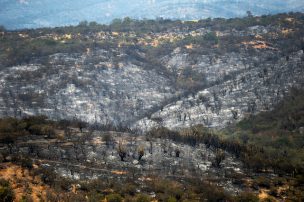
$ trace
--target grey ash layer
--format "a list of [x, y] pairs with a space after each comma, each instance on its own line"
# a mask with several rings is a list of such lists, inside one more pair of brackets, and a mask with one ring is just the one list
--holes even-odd
[[[253, 52], [247, 50], [245, 46], [241, 46], [237, 52], [231, 51], [219, 55], [211, 51], [205, 54], [193, 56], [182, 48], [177, 48], [171, 52], [158, 58], [160, 67], [151, 68], [145, 59], [146, 55], [140, 48], [129, 51], [120, 48], [102, 49], [92, 50], [81, 54], [71, 53], [58, 53], [47, 57], [48, 64], [39, 62], [39, 58], [30, 64], [4, 68], [0, 73], [0, 117], [10, 116], [45, 115], [53, 119], [79, 119], [91, 123], [98, 123], [105, 124], [110, 123], [148, 130], [155, 126], [165, 126], [169, 128], [182, 128], [197, 124], [202, 124], [208, 127], [221, 128], [238, 121], [248, 115], [270, 109], [279, 102], [291, 86], [303, 86], [304, 75], [303, 60], [303, 50], [292, 52], [288, 57], [282, 56], [281, 51], [270, 47], [263, 49], [257, 49]], [[208, 83], [208, 87], [193, 92], [185, 97], [185, 91], [172, 80], [172, 75], [180, 75], [185, 69], [189, 69]], [[267, 33], [271, 27], [251, 27], [243, 31], [223, 31], [224, 35], [245, 36]], [[204, 35], [207, 30], [196, 30]], [[133, 57], [135, 52], [138, 57]]]

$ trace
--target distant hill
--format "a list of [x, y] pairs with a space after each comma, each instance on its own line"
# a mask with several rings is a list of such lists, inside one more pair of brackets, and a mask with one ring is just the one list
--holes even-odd
[[50, 27], [68, 25], [74, 25], [84, 20], [91, 21], [96, 21], [100, 23], [108, 23], [117, 18], [123, 18], [127, 16], [138, 19], [146, 18], [151, 19], [161, 17], [165, 18], [186, 20], [197, 19], [212, 17], [226, 17], [224, 18], [240, 17], [246, 15], [246, 11], [250, 11], [255, 15], [271, 14], [283, 12], [298, 11], [304, 11], [304, 2], [300, 0], [275, 0], [271, 1], [257, 0], [250, 1], [240, 0], [149, 0], [129, 0], [128, 2], [121, 0], [89, 0], [85, 1], [75, 0], [68, 0], [64, 1], [56, 0], [51, 1], [45, 0], [1, 0], [0, 5], [0, 24], [10, 29], [34, 28], [41, 27]]

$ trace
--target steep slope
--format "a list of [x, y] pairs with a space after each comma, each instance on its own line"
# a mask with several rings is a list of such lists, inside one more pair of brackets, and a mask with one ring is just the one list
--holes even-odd
[[[227, 20], [219, 19], [196, 22], [164, 21], [149, 21], [133, 22], [129, 25], [122, 25], [118, 28], [126, 31], [116, 31], [115, 26], [83, 25], [75, 27], [69, 27], [11, 32], [1, 32], [0, 62], [1, 66], [0, 77], [0, 116], [24, 117], [30, 115], [46, 115], [53, 119], [78, 119], [91, 123], [111, 124], [136, 127], [145, 130], [157, 125], [173, 128], [187, 127], [196, 124], [203, 124], [209, 127], [223, 127], [240, 120], [247, 115], [270, 109], [285, 95], [291, 86], [303, 86], [303, 13], [273, 16]], [[146, 28], [140, 32], [137, 27]]]
[[[139, 121], [135, 127], [149, 129], [154, 126], [164, 126], [170, 128], [181, 128], [203, 123], [207, 127], [223, 127], [236, 122], [249, 115], [258, 112], [272, 109], [272, 106], [278, 103], [291, 87], [303, 87], [303, 80], [304, 70], [303, 61], [304, 55], [302, 50], [289, 56], [288, 62], [285, 58], [280, 58], [276, 61], [269, 62], [262, 56], [258, 59], [261, 65], [254, 67], [250, 67], [236, 75], [232, 79], [217, 85], [211, 87], [190, 96], [186, 97], [166, 106], [161, 110], [151, 115], [151, 119], [147, 118]], [[271, 56], [273, 53], [266, 51], [262, 54]], [[218, 64], [222, 62], [220, 58]]]
[[[160, 105], [165, 100], [171, 98], [174, 94], [174, 87], [170, 87], [170, 80], [153, 70], [146, 70], [134, 64], [125, 56], [116, 67], [113, 63], [113, 54], [118, 54], [107, 50], [99, 50], [88, 55], [70, 54], [56, 54], [49, 57], [50, 66], [32, 65], [17, 66], [1, 72], [2, 86], [1, 116], [18, 116], [42, 114], [54, 119], [80, 119], [92, 123], [101, 123], [105, 124], [110, 123], [127, 125], [140, 117], [143, 117], [149, 110]], [[96, 64], [93, 60], [98, 61]]]

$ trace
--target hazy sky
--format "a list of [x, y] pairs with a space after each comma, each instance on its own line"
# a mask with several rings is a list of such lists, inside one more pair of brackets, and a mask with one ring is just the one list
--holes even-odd
[[249, 10], [255, 15], [294, 11], [304, 11], [304, 0], [84, 0], [0, 0], [0, 24], [10, 29], [62, 26], [63, 25], [77, 24], [81, 21], [85, 20], [90, 21], [96, 21], [102, 23], [109, 23], [115, 18], [122, 18], [128, 16], [134, 18], [152, 18], [161, 17], [175, 19], [198, 19], [210, 17], [236, 17], [245, 15], [246, 11]]

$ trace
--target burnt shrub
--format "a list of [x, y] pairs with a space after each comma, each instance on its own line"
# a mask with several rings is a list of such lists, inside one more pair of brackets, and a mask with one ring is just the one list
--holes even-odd
[[33, 168], [33, 163], [32, 159], [31, 159], [27, 157], [24, 157], [20, 159], [20, 165], [24, 168], [26, 168], [30, 170]]

